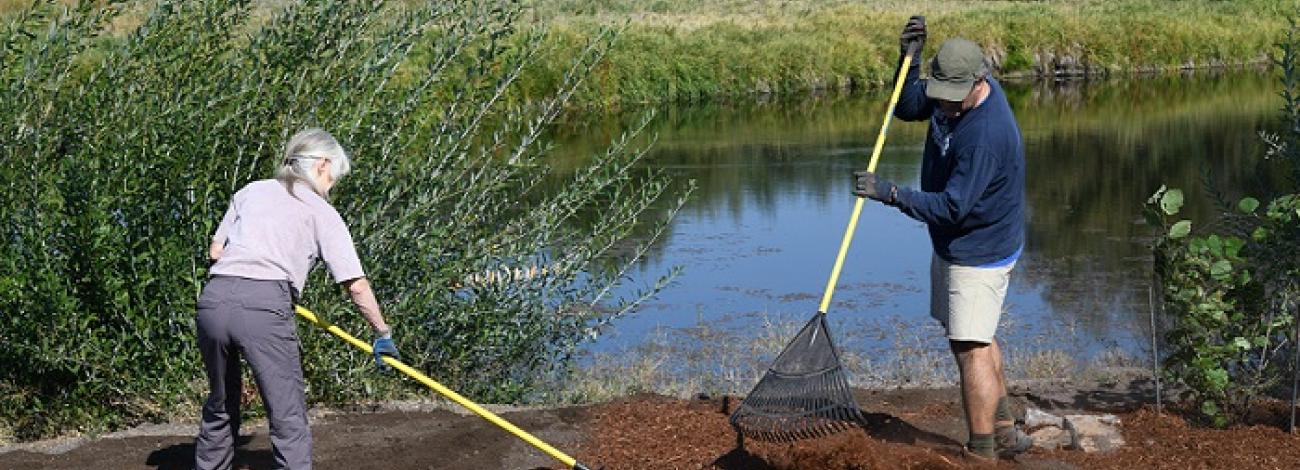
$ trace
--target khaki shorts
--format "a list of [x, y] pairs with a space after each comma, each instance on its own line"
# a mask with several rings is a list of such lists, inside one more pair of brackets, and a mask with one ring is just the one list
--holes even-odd
[[987, 268], [953, 265], [934, 254], [931, 266], [931, 315], [943, 325], [949, 340], [992, 343], [998, 325], [1009, 282], [1010, 272], [1014, 266], [1014, 262], [1006, 266]]

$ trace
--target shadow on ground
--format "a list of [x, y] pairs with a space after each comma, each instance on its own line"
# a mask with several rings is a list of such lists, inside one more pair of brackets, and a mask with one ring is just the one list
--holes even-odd
[[1144, 405], [1154, 403], [1155, 391], [1155, 382], [1149, 379], [1143, 378], [1130, 381], [1125, 384], [1108, 387], [1083, 388], [1075, 387], [1044, 387], [1019, 394], [1030, 404], [1046, 411], [1125, 413], [1135, 411]]
[[[852, 427], [836, 434], [839, 439], [858, 439], [870, 437], [880, 441], [939, 449], [957, 449], [961, 447], [960, 443], [948, 436], [922, 429], [899, 417], [887, 413], [873, 412], [864, 412], [860, 427]], [[754, 440], [738, 440], [735, 447], [712, 462], [713, 467], [723, 470], [771, 470], [790, 467], [786, 465], [773, 464], [763, 457], [750, 452], [746, 447], [746, 443]], [[724, 404], [723, 415], [728, 411]], [[754, 443], [762, 447], [766, 443]]]
[[872, 437], [884, 441], [905, 444], [919, 445], [960, 446], [959, 442], [945, 435], [924, 430], [913, 425], [898, 417], [883, 413], [864, 413], [865, 422], [864, 427], [865, 432]]
[[[195, 447], [193, 443], [186, 443], [173, 445], [151, 452], [146, 459], [145, 464], [159, 470], [189, 470], [193, 468], [194, 462]], [[271, 450], [263, 449], [248, 450], [244, 448], [253, 438], [246, 436], [242, 436], [237, 439], [237, 449], [234, 453], [232, 468], [255, 470], [275, 468], [274, 454]]]

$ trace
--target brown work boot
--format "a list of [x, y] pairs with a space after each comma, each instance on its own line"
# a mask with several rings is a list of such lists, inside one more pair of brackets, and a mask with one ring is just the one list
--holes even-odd
[[1021, 430], [1019, 424], [1010, 424], [1012, 425], [996, 426], [994, 435], [996, 452], [997, 456], [1008, 459], [1012, 459], [1017, 455], [1026, 452], [1032, 448], [1033, 440]]

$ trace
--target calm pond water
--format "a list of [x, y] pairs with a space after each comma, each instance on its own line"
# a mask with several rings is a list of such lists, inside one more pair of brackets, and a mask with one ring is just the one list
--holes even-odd
[[[1264, 71], [1064, 84], [1005, 83], [1027, 150], [1028, 246], [1013, 274], [1001, 337], [1012, 346], [1054, 348], [1082, 358], [1115, 349], [1139, 358], [1149, 354], [1149, 230], [1141, 218], [1143, 203], [1162, 184], [1183, 188], [1190, 196], [1202, 195], [1207, 181], [1232, 199], [1263, 184], [1257, 178], [1264, 151], [1257, 132], [1276, 127], [1278, 82]], [[678, 265], [683, 271], [671, 286], [632, 314], [618, 320], [589, 349], [609, 353], [630, 349], [668, 331], [696, 328], [730, 331], [734, 340], [775, 319], [802, 323], [815, 311], [853, 204], [850, 173], [867, 163], [887, 97], [878, 93], [857, 96], [768, 103], [679, 107], [660, 111], [647, 132], [658, 137], [646, 165], [667, 170], [678, 181], [694, 179], [698, 189], [632, 277], [642, 287]], [[939, 337], [916, 331], [937, 331], [928, 315], [928, 273], [931, 251], [924, 225], [874, 202], [865, 208], [829, 314], [835, 331], [868, 331], [840, 340], [843, 349], [887, 352], [900, 334], [915, 335], [937, 350], [947, 346]], [[894, 122], [878, 172], [902, 184], [917, 185], [925, 124]], [[556, 141], [555, 162], [560, 167], [574, 166], [602, 147], [634, 117], [562, 131]], [[1216, 211], [1209, 197], [1192, 197], [1188, 209], [1200, 221]]]

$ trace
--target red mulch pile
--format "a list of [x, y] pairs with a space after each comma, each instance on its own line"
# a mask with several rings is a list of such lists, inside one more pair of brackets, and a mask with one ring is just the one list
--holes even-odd
[[[1086, 468], [1131, 470], [1140, 469], [1173, 469], [1202, 468], [1244, 469], [1300, 469], [1300, 436], [1286, 433], [1283, 420], [1276, 418], [1263, 420], [1271, 424], [1227, 429], [1214, 429], [1190, 425], [1183, 419], [1171, 413], [1157, 414], [1152, 408], [1143, 408], [1137, 412], [1121, 415], [1123, 433], [1127, 442], [1125, 447], [1113, 453], [1101, 455], [1067, 451], [1050, 452], [1051, 457]], [[1285, 412], [1284, 408], [1273, 416], [1279, 417]]]
[[583, 448], [580, 461], [596, 463], [610, 469], [935, 469], [970, 468], [955, 450], [929, 446], [888, 442], [876, 439], [860, 431], [846, 431], [828, 437], [787, 444], [777, 444], [745, 440], [746, 451], [735, 451], [736, 436], [723, 412], [721, 403], [716, 401], [682, 401], [653, 396], [636, 396], [599, 406], [589, 411], [593, 417], [589, 441]]
[[[746, 451], [737, 451], [735, 437], [720, 401], [684, 401], [655, 396], [635, 396], [589, 409], [592, 418], [588, 441], [582, 448], [579, 461], [602, 465], [611, 470], [626, 469], [938, 469], [995, 467], [984, 463], [967, 461], [961, 457], [955, 439], [963, 436], [944, 437], [923, 431], [893, 416], [869, 414], [870, 432], [848, 431], [828, 437], [782, 445], [745, 440]], [[1164, 469], [1206, 468], [1245, 469], [1300, 468], [1300, 436], [1289, 435], [1276, 424], [1219, 430], [1195, 427], [1175, 415], [1145, 409], [1120, 415], [1127, 446], [1114, 453], [1101, 455], [1072, 451], [1033, 451], [1016, 462], [1002, 461], [997, 467], [1065, 468]]]

